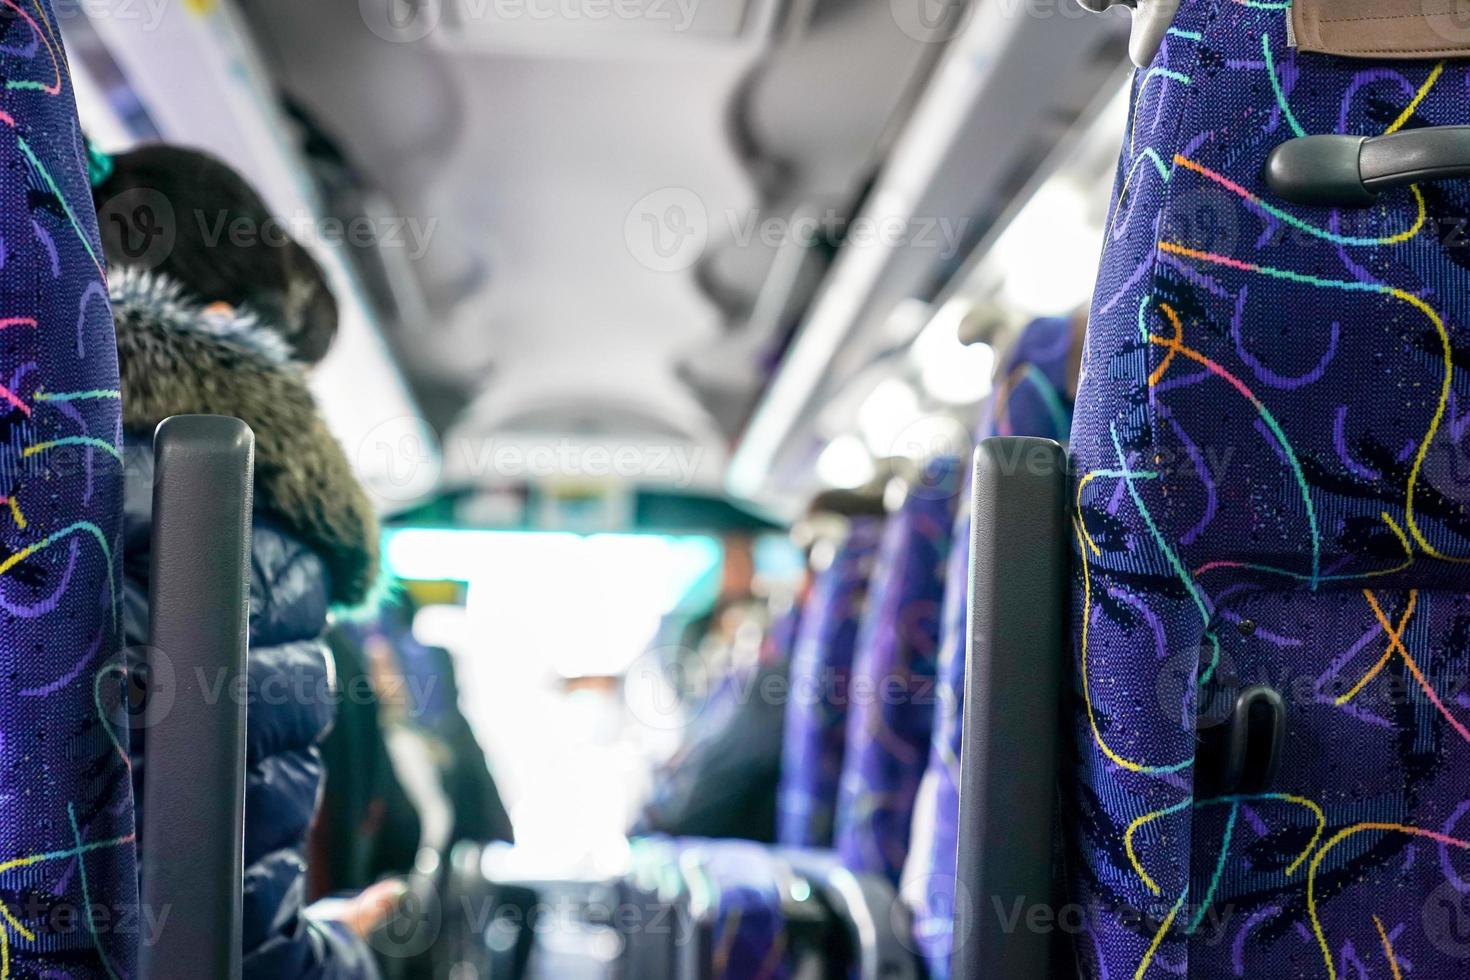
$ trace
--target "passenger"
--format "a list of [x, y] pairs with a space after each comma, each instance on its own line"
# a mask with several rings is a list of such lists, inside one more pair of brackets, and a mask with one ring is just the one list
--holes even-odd
[[789, 662], [763, 657], [753, 662], [738, 663], [719, 680], [692, 721], [683, 746], [655, 775], [653, 792], [633, 830], [637, 835], [657, 833], [680, 837], [737, 838], [772, 844], [776, 829], [776, 798], [782, 750], [783, 691], [789, 670]]
[[769, 603], [755, 594], [754, 540], [747, 534], [733, 534], [725, 537], [718, 597], [708, 613], [696, 620], [686, 635], [699, 662], [700, 692], [689, 698], [688, 717], [678, 750], [654, 772], [650, 795], [632, 829], [633, 835], [662, 834], [677, 837], [739, 838], [770, 844], [776, 837], [776, 793], [782, 752], [783, 689], [790, 666], [775, 644], [765, 642], [770, 633]]
[[445, 788], [455, 811], [454, 841], [497, 842], [515, 843], [514, 829], [484, 749], [461, 707], [457, 676], [452, 656], [444, 647], [427, 646], [423, 648], [438, 681], [441, 709], [428, 720], [432, 730], [448, 750], [449, 760], [443, 775]]
[[380, 704], [380, 721], [394, 771], [417, 813], [421, 830], [419, 844], [420, 850], [426, 849], [442, 859], [454, 842], [455, 809], [442, 778], [447, 750], [434, 736], [416, 722], [401, 661], [392, 641], [381, 630], [367, 631], [363, 641], [367, 669]]
[[362, 889], [385, 877], [407, 874], [413, 867], [421, 836], [418, 814], [394, 771], [381, 723], [381, 704], [372, 686], [364, 653], [354, 632], [338, 623], [328, 633], [338, 685], [343, 694], [334, 727], [321, 746], [327, 775], [321, 807], [310, 836], [309, 899]]
[[376, 625], [364, 635], [381, 634], [390, 644], [406, 684], [407, 721], [437, 743], [436, 755], [442, 787], [453, 808], [453, 824], [450, 842], [469, 841], [482, 844], [494, 841], [514, 842], [513, 827], [489, 765], [488, 757], [462, 710], [453, 657], [445, 648], [429, 646], [416, 639], [411, 627], [418, 607], [408, 592], [399, 592], [381, 607]]
[[[390, 914], [403, 886], [387, 882], [341, 904], [332, 918], [303, 907], [306, 838], [324, 777], [319, 744], [334, 719], [330, 665], [324, 638], [329, 606], [362, 604], [377, 579], [377, 528], [373, 513], [338, 443], [329, 432], [306, 386], [305, 367], [324, 355], [335, 331], [335, 305], [322, 271], [299, 244], [271, 233], [270, 214], [257, 194], [228, 166], [203, 154], [170, 146], [148, 146], [111, 159], [94, 153], [93, 180], [117, 328], [127, 471], [124, 533], [125, 633], [134, 650], [146, 642], [152, 486], [151, 435], [160, 421], [175, 414], [208, 413], [240, 417], [254, 430], [256, 442], [251, 580], [243, 944], [245, 979], [328, 980], [376, 977], [377, 971], [364, 937]], [[132, 732], [134, 785], [139, 783], [146, 758], [145, 731]]]

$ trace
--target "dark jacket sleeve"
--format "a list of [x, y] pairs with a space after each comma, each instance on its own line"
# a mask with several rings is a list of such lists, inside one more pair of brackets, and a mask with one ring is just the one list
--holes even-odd
[[304, 911], [305, 865], [298, 846], [267, 853], [248, 864], [245, 874], [245, 936], [261, 937], [255, 945], [246, 944], [243, 974], [245, 979], [286, 978], [293, 980], [375, 980], [379, 975], [373, 956], [363, 941], [336, 923], [314, 919]]

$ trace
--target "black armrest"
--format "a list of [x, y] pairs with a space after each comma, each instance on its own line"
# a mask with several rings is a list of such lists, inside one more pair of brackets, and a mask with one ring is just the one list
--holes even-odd
[[1377, 137], [1342, 135], [1315, 135], [1293, 139], [1275, 148], [1267, 160], [1266, 179], [1274, 193], [1293, 203], [1341, 208], [1364, 208], [1372, 205], [1383, 192], [1421, 182], [1470, 177], [1470, 126], [1437, 126], [1408, 130]]
[[175, 688], [171, 705], [148, 718], [147, 761], [144, 778], [142, 901], [159, 918], [160, 928], [143, 933], [139, 975], [146, 980], [192, 980], [203, 977], [237, 980], [241, 974], [241, 946], [246, 702], [238, 693], [246, 662], [249, 607], [249, 564], [254, 436], [238, 419], [214, 416], [181, 416], [164, 420], [156, 431], [150, 590], [151, 630], [149, 656], [152, 677], [171, 677]]
[[880, 876], [855, 874], [844, 867], [833, 852], [782, 849], [777, 854], [789, 863], [793, 871], [812, 884], [836, 913], [850, 933], [856, 956], [854, 976], [862, 980], [919, 980], [920, 968], [911, 937], [911, 917], [890, 882]]
[[1032, 438], [984, 439], [975, 453], [969, 646], [965, 684], [956, 901], [954, 976], [963, 980], [1051, 977], [1051, 936], [1023, 927], [1007, 932], [997, 908], [1009, 910], [1018, 902], [1054, 907], [1053, 860], [1061, 692], [1068, 611], [1067, 465], [1064, 449], [1054, 441]]

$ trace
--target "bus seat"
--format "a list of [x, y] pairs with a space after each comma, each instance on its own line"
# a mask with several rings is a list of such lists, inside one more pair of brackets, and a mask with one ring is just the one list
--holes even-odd
[[[678, 920], [688, 916], [693, 932], [678, 949], [668, 950], [656, 939], [629, 936], [631, 962], [676, 962], [681, 970], [700, 970], [716, 977], [800, 975], [817, 958], [834, 970], [839, 962], [850, 965], [856, 978], [912, 976], [912, 955], [891, 923], [897, 895], [885, 876], [853, 874], [831, 848], [848, 727], [857, 639], [876, 612], [869, 602], [869, 583], [884, 577], [877, 564], [885, 527], [882, 518], [853, 514], [830, 565], [818, 572], [801, 614], [790, 675], [780, 797], [781, 829], [786, 836], [775, 849], [736, 840], [639, 841], [643, 857], [675, 862], [686, 891], [673, 898], [662, 883], [653, 902], [658, 918]], [[644, 886], [643, 893], [653, 899], [656, 890]]]
[[[901, 507], [888, 520], [852, 515], [831, 564], [818, 574], [802, 611], [789, 684], [781, 792], [782, 839], [775, 850], [745, 841], [647, 838], [637, 842], [638, 870], [626, 882], [635, 906], [649, 921], [690, 921], [693, 935], [673, 944], [643, 928], [624, 928], [624, 962], [638, 975], [651, 975], [651, 964], [675, 964], [674, 973], [727, 977], [806, 975], [803, 970], [850, 968], [856, 978], [903, 978], [917, 975], [908, 922], [894, 888], [908, 839], [913, 801], [931, 733], [939, 599], [960, 474], [958, 461], [941, 457], [919, 470]], [[852, 854], [831, 848], [834, 822], [848, 834]], [[873, 751], [879, 729], [899, 733], [902, 740]], [[680, 888], [668, 888], [666, 872], [675, 867]], [[867, 856], [879, 850], [894, 857], [881, 865]], [[887, 802], [881, 809], [871, 806], [875, 794]], [[873, 712], [855, 722], [864, 706]]]
[[855, 651], [842, 778], [839, 792], [835, 844], [844, 865], [853, 873], [880, 875], [896, 886], [908, 851], [913, 808], [933, 729], [940, 615], [948, 552], [963, 465], [953, 457], [941, 456], [928, 461], [885, 527], [870, 596]]
[[[1304, 35], [1297, 20], [1328, 5], [1185, 0], [1152, 65], [1137, 74], [1073, 426], [1073, 637], [1076, 739], [1064, 803], [1072, 900], [1084, 913], [1074, 943], [1082, 977], [1463, 977], [1470, 959], [1459, 912], [1470, 884], [1470, 713], [1462, 694], [1470, 619], [1470, 473], [1465, 467], [1470, 258], [1461, 235], [1470, 183], [1434, 178], [1468, 171], [1427, 167], [1351, 201], [1332, 196], [1333, 159], [1317, 157], [1317, 202], [1294, 203], [1266, 179], [1274, 156], [1281, 188], [1304, 200], [1295, 167], [1327, 146], [1295, 142], [1306, 137], [1411, 135], [1428, 142], [1470, 122], [1470, 46], [1419, 0], [1340, 5], [1366, 13], [1334, 32]], [[1392, 42], [1415, 29], [1443, 43], [1395, 51]], [[1376, 163], [1351, 139], [1353, 168]]]
[[[950, 974], [955, 918], [955, 869], [959, 812], [959, 759], [961, 750], [971, 516], [969, 506], [962, 506], [956, 518], [945, 581], [936, 690], [937, 710], [928, 761], [915, 804], [910, 853], [900, 890], [914, 913], [914, 943], [928, 965], [930, 980], [945, 980]], [[1030, 322], [1016, 340], [999, 374], [1000, 382], [980, 427], [981, 436], [1035, 436], [1065, 442], [1070, 433], [1075, 361], [1080, 357], [1080, 338], [1072, 318], [1045, 317]], [[968, 501], [970, 476], [967, 468], [961, 500]]]
[[9, 975], [104, 977], [117, 970], [131, 975], [137, 954], [138, 930], [103, 927], [101, 920], [136, 923], [139, 912], [121, 663], [118, 658], [121, 491], [117, 355], [83, 147], [69, 76], [49, 1], [13, 9], [4, 57], [9, 86], [0, 116], [0, 152], [7, 178], [0, 182], [0, 369], [6, 434], [0, 448], [5, 508], [0, 523], [4, 578], [0, 585], [4, 638], [0, 676], [0, 762], [5, 773], [0, 836], [0, 959]]
[[677, 977], [697, 970], [730, 977], [767, 974], [742, 972], [754, 950], [765, 950], [775, 971], [799, 970], [803, 957], [818, 953], [834, 962], [851, 962], [858, 977], [907, 976], [902, 970], [912, 958], [889, 925], [896, 895], [886, 879], [871, 880], [846, 870], [831, 847], [846, 737], [854, 654], [864, 620], [871, 618], [868, 596], [884, 534], [883, 519], [853, 513], [830, 564], [818, 572], [802, 609], [791, 664], [779, 802], [783, 838], [775, 849], [743, 841], [645, 838], [636, 843], [637, 870], [628, 884], [644, 900], [631, 903], [653, 920], [689, 924], [689, 929], [676, 929], [673, 944], [645, 929], [625, 929], [626, 961], [637, 975], [652, 975], [650, 964], [674, 964]]
[[815, 577], [801, 620], [791, 664], [790, 697], [786, 712], [781, 781], [778, 790], [778, 843], [788, 847], [831, 847], [847, 720], [847, 690], [855, 642], [882, 531], [882, 521], [872, 517], [855, 517], [831, 564]]
[[[157, 923], [143, 931], [137, 975], [147, 980], [178, 980], [201, 975], [237, 980], [242, 970], [242, 951], [247, 697], [219, 695], [243, 690], [247, 667], [250, 564], [254, 434], [240, 419], [190, 414], [164, 419], [155, 430], [151, 473], [153, 522], [146, 556], [129, 543], [128, 561], [149, 560], [148, 647], [141, 653], [146, 672], [136, 686], [147, 696], [131, 720], [134, 739], [145, 729], [147, 742], [137, 829], [141, 850], [141, 902], [144, 915], [159, 915]], [[189, 909], [188, 916], [162, 916], [166, 909]]]
[[[7, 773], [6, 816], [0, 823], [0, 971], [9, 976], [140, 977], [238, 976], [245, 704], [227, 697], [223, 707], [204, 696], [195, 675], [228, 691], [244, 667], [246, 615], [244, 607], [253, 436], [238, 420], [198, 417], [165, 420], [157, 436], [149, 672], [167, 691], [131, 716], [125, 692], [129, 661], [120, 655], [123, 476], [117, 349], [84, 146], [65, 58], [50, 2], [41, 0], [26, 10], [14, 6], [6, 57], [7, 97], [0, 115], [0, 153], [10, 178], [0, 183], [0, 359], [8, 435], [0, 446], [4, 487], [4, 670], [0, 672], [0, 758]], [[142, 835], [157, 843], [145, 853], [140, 896], [128, 729], [147, 724], [154, 756], [143, 784], [154, 807]]]
[[797, 956], [787, 933], [787, 920], [783, 910], [789, 891], [790, 872], [764, 846], [750, 842], [725, 840], [704, 848], [692, 842], [686, 855], [697, 872], [690, 877], [696, 909], [703, 905], [700, 930], [701, 962], [707, 965], [709, 980], [743, 980], [755, 977], [783, 980], [794, 975]]

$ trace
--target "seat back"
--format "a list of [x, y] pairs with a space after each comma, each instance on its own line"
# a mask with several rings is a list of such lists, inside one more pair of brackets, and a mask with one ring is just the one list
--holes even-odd
[[744, 980], [755, 977], [783, 980], [793, 975], [795, 957], [782, 908], [788, 888], [782, 874], [782, 866], [762, 845], [737, 841], [721, 841], [706, 849], [693, 842], [686, 845], [685, 862], [697, 906], [704, 907], [700, 924], [702, 976], [712, 980]]
[[838, 803], [835, 845], [843, 864], [852, 872], [879, 875], [896, 886], [907, 855], [914, 803], [927, 756], [936, 710], [935, 684], [945, 572], [963, 467], [956, 458], [938, 457], [927, 464], [885, 527], [870, 597], [857, 642], [849, 700], [845, 753]]
[[872, 517], [855, 517], [831, 564], [815, 577], [802, 617], [792, 658], [782, 752], [782, 769], [778, 793], [778, 843], [790, 847], [830, 847], [844, 750], [848, 702], [848, 686], [855, 643], [882, 532], [882, 522]]
[[[1185, 0], [1152, 65], [1138, 72], [1088, 338], [1071, 448], [1075, 463], [1074, 580], [1075, 764], [1065, 798], [1072, 896], [1082, 911], [1075, 945], [1082, 976], [1423, 977], [1465, 976], [1470, 951], [1459, 916], [1470, 882], [1470, 711], [1461, 695], [1470, 613], [1470, 471], [1465, 466], [1470, 257], [1461, 234], [1470, 185], [1451, 181], [1394, 190], [1358, 211], [1292, 204], [1272, 192], [1264, 176], [1271, 151], [1300, 135], [1373, 135], [1470, 121], [1465, 58], [1383, 60], [1371, 38], [1348, 56], [1296, 50], [1292, 4]], [[1396, 36], [1395, 17], [1437, 22], [1446, 44], [1466, 46], [1443, 5], [1382, 3], [1379, 42]]]
[[147, 727], [138, 837], [143, 843], [141, 899], [145, 910], [189, 909], [189, 915], [163, 918], [143, 935], [138, 974], [144, 980], [179, 980], [200, 975], [237, 980], [242, 970], [243, 877], [247, 705], [242, 697], [220, 697], [219, 691], [237, 692], [247, 670], [249, 591], [254, 434], [240, 419], [190, 414], [166, 419], [155, 430], [149, 582], [148, 707], [133, 720]]
[[0, 970], [10, 976], [131, 976], [140, 932], [133, 817], [118, 650], [122, 471], [117, 353], [80, 129], [57, 25], [48, 0], [11, 8], [2, 59], [7, 90], [0, 117], [0, 328], [0, 400], [6, 428], [0, 444], [0, 557], [0, 720], [0, 769], [6, 773], [0, 793]]
[[[969, 576], [971, 509], [958, 507], [945, 581], [936, 687], [937, 709], [929, 756], [915, 804], [911, 847], [900, 890], [914, 913], [914, 945], [927, 964], [931, 980], [943, 980], [951, 975], [955, 914], [955, 866], [958, 842], [959, 796]], [[1035, 320], [1022, 331], [1001, 369], [997, 389], [979, 428], [980, 436], [1033, 436], [1065, 442], [1069, 434], [1080, 336], [1072, 319], [1050, 317]], [[970, 474], [967, 466], [960, 500], [969, 501]]]

